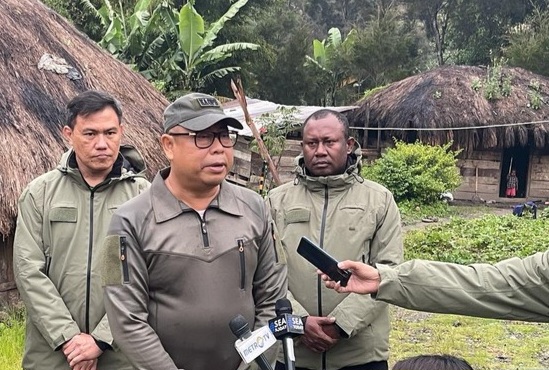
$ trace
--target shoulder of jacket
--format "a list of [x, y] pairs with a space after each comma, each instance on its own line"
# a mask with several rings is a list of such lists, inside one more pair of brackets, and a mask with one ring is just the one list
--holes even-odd
[[229, 193], [233, 193], [237, 198], [242, 200], [246, 203], [251, 202], [263, 203], [263, 198], [259, 194], [252, 190], [247, 188], [227, 182], [224, 185]]
[[356, 182], [354, 185], [355, 188], [363, 188], [368, 191], [373, 191], [385, 196], [386, 195], [391, 193], [386, 187], [376, 182], [370, 180], [364, 179], [364, 181], [362, 182]]
[[145, 190], [123, 203], [118, 209], [117, 212], [123, 212], [132, 213], [138, 210], [148, 208], [152, 203], [150, 193], [150, 187], [146, 187]]
[[291, 181], [278, 186], [275, 188], [269, 191], [268, 196], [268, 198], [279, 197], [285, 196], [287, 194], [293, 190], [297, 190], [305, 187], [301, 184], [297, 184], [297, 185], [292, 181]]
[[26, 193], [27, 192], [33, 193], [37, 191], [41, 191], [47, 183], [60, 180], [65, 176], [58, 170], [54, 169], [43, 174], [35, 178], [28, 183], [25, 189]]

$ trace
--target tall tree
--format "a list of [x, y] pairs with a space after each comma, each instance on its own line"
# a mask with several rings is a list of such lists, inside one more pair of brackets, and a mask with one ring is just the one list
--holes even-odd
[[508, 59], [510, 65], [521, 67], [542, 75], [549, 76], [549, 66], [547, 62], [549, 59], [549, 10], [538, 7], [531, 16], [529, 16], [523, 24], [511, 30], [509, 36], [509, 45], [504, 49], [504, 54]]
[[429, 1], [419, 0], [402, 0], [402, 2], [408, 6], [409, 13], [413, 18], [423, 20], [427, 33], [434, 41], [438, 65], [445, 65], [447, 57], [446, 54], [446, 49], [448, 45], [446, 38], [448, 29], [450, 25], [450, 19], [454, 14], [453, 10], [459, 0], [433, 0]]
[[365, 28], [359, 30], [350, 51], [346, 57], [354, 75], [357, 79], [359, 89], [364, 90], [387, 84], [406, 77], [421, 69], [429, 62], [428, 55], [428, 41], [422, 27], [418, 27], [418, 21], [407, 20], [403, 17], [402, 9], [395, 5], [387, 8], [380, 6]]
[[344, 62], [343, 56], [347, 54], [352, 46], [356, 37], [356, 30], [352, 29], [344, 39], [339, 29], [335, 28], [331, 28], [328, 32], [328, 36], [323, 40], [313, 39], [313, 56], [306, 55], [307, 64], [311, 67], [311, 73], [319, 74], [323, 80], [322, 87], [325, 96], [323, 100], [323, 105], [336, 105], [338, 102], [337, 96], [338, 90], [340, 90], [350, 83], [354, 83], [355, 79], [350, 76], [349, 68]]

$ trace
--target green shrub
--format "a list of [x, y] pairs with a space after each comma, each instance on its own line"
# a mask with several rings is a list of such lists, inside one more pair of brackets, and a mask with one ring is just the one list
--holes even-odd
[[405, 240], [405, 259], [412, 259], [416, 258], [464, 264], [481, 262], [494, 263], [510, 257], [525, 257], [539, 251], [545, 251], [549, 245], [548, 220], [539, 218], [518, 217], [511, 215], [505, 216], [486, 215], [477, 219], [454, 219], [443, 225], [407, 232]]
[[365, 166], [362, 171], [363, 177], [379, 182], [388, 188], [393, 194], [397, 202], [408, 199], [413, 199], [421, 203], [428, 204], [439, 200], [440, 194], [447, 191], [453, 191], [460, 185], [461, 179], [456, 165], [459, 152], [450, 150], [451, 143], [441, 146], [432, 146], [423, 144], [419, 142], [409, 144], [399, 141], [395, 141], [395, 147], [389, 149], [377, 160], [370, 166]]

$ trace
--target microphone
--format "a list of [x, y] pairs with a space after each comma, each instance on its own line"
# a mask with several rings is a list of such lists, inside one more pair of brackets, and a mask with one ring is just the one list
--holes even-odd
[[255, 360], [261, 370], [273, 370], [270, 364], [263, 354], [266, 350], [276, 343], [276, 339], [272, 334], [268, 326], [263, 327], [253, 332], [250, 331], [248, 322], [246, 320], [243, 316], [239, 314], [230, 321], [229, 326], [232, 332], [238, 339], [235, 343], [235, 348], [243, 360], [248, 364]]
[[302, 320], [300, 316], [292, 315], [293, 310], [290, 301], [284, 297], [275, 302], [275, 312], [277, 316], [276, 318], [269, 321], [269, 326], [271, 330], [276, 338], [282, 340], [283, 346], [285, 365], [287, 370], [295, 370], [295, 355], [294, 350], [293, 337], [304, 334], [304, 328]]

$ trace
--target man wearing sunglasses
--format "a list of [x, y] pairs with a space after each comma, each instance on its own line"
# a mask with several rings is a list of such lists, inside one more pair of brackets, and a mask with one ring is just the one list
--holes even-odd
[[270, 216], [261, 197], [252, 191], [228, 183], [225, 178], [233, 164], [233, 148], [238, 137], [233, 128], [242, 129], [241, 122], [226, 116], [215, 98], [205, 94], [191, 93], [176, 100], [164, 111], [164, 132], [160, 142], [171, 166], [158, 172], [149, 191], [122, 207], [115, 213], [103, 248], [106, 309], [115, 341], [137, 369], [173, 370], [178, 369], [206, 370], [217, 369], [247, 369], [234, 348], [235, 337], [230, 330], [229, 323], [237, 314], [242, 314], [254, 329], [265, 326], [274, 315], [275, 302], [286, 295], [286, 263], [275, 250]]

